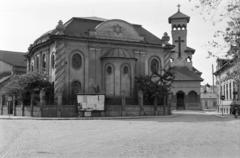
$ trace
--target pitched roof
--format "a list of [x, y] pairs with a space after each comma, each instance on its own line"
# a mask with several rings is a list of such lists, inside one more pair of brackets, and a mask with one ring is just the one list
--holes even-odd
[[24, 57], [25, 53], [21, 52], [17, 52], [9, 51], [0, 50], [0, 60], [14, 66], [26, 67], [26, 63], [25, 56]]
[[127, 50], [119, 48], [112, 48], [114, 49], [110, 49], [107, 53], [102, 56], [102, 58], [124, 58], [131, 59], [135, 59], [133, 54], [132, 53], [127, 51]]
[[175, 75], [175, 79], [173, 80], [180, 81], [203, 81], [203, 79], [201, 77], [201, 73], [194, 68], [191, 71], [189, 68], [185, 67], [173, 67], [173, 69], [172, 70]]
[[179, 11], [178, 12], [169, 17], [168, 21], [169, 21], [170, 24], [172, 20], [177, 19], [186, 19], [188, 23], [190, 21], [190, 17], [186, 15]]
[[[89, 38], [89, 31], [93, 31], [97, 25], [108, 20], [98, 17], [74, 17], [65, 23], [64, 24], [64, 35], [76, 37], [84, 37]], [[140, 36], [144, 37], [144, 43], [153, 44], [162, 44], [162, 40], [144, 28], [140, 25], [135, 24], [131, 24], [138, 33]], [[34, 42], [35, 44], [39, 42], [37, 41], [40, 41], [42, 37], [46, 37], [46, 35], [54, 34], [58, 34], [55, 32], [57, 32], [55, 28], [54, 30], [49, 31], [40, 37]]]

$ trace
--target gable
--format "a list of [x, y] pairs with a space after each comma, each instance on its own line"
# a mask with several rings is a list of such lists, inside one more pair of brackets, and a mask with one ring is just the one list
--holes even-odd
[[122, 20], [116, 19], [112, 20], [109, 20], [101, 23], [95, 27], [94, 31], [92, 31], [90, 32], [90, 36], [92, 36], [96, 38], [107, 39], [122, 40], [129, 41], [133, 41], [140, 42], [144, 40], [144, 38], [140, 36], [133, 26], [127, 22]]

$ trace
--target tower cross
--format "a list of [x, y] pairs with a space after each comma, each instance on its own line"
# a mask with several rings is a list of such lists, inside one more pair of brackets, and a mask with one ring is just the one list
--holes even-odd
[[178, 12], [180, 12], [180, 9], [181, 5], [179, 4], [177, 5], [178, 9]]
[[180, 36], [177, 38], [179, 39], [174, 41], [178, 43], [178, 57], [181, 58], [181, 43], [185, 41], [180, 39], [182, 38]]

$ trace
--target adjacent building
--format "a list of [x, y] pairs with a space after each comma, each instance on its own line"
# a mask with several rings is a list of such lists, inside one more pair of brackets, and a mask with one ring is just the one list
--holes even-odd
[[201, 101], [202, 109], [205, 110], [217, 110], [217, 101], [218, 97], [217, 93], [218, 91], [217, 86], [206, 84], [207, 85], [202, 85], [201, 88]]
[[[7, 103], [7, 96], [3, 88], [8, 82], [13, 75], [20, 75], [26, 73], [26, 62], [25, 53], [21, 52], [17, 52], [0, 50], [0, 105], [1, 109], [5, 104], [6, 107]], [[9, 113], [12, 113], [12, 106], [8, 109]], [[2, 111], [2, 110], [0, 111], [1, 113]]]
[[218, 89], [218, 98], [217, 102], [218, 106], [218, 110], [220, 113], [229, 114], [230, 114], [230, 105], [236, 102], [239, 102], [239, 99], [240, 97], [238, 93], [239, 89], [239, 84], [235, 83], [237, 82], [229, 75], [232, 73], [236, 70], [239, 70], [239, 63], [235, 62], [237, 61], [233, 59], [219, 59], [221, 58], [217, 59], [217, 68], [215, 73], [214, 73], [216, 77], [216, 82]]

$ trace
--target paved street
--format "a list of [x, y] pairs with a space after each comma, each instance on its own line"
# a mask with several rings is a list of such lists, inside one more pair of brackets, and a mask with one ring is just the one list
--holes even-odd
[[201, 158], [239, 158], [240, 152], [240, 119], [235, 119], [232, 117], [219, 117], [214, 115], [214, 113], [180, 112], [176, 112], [173, 116], [154, 118], [134, 119], [112, 120], [15, 120], [7, 120], [0, 119], [0, 158], [65, 158], [118, 158], [139, 158], [143, 157], [150, 158]]

